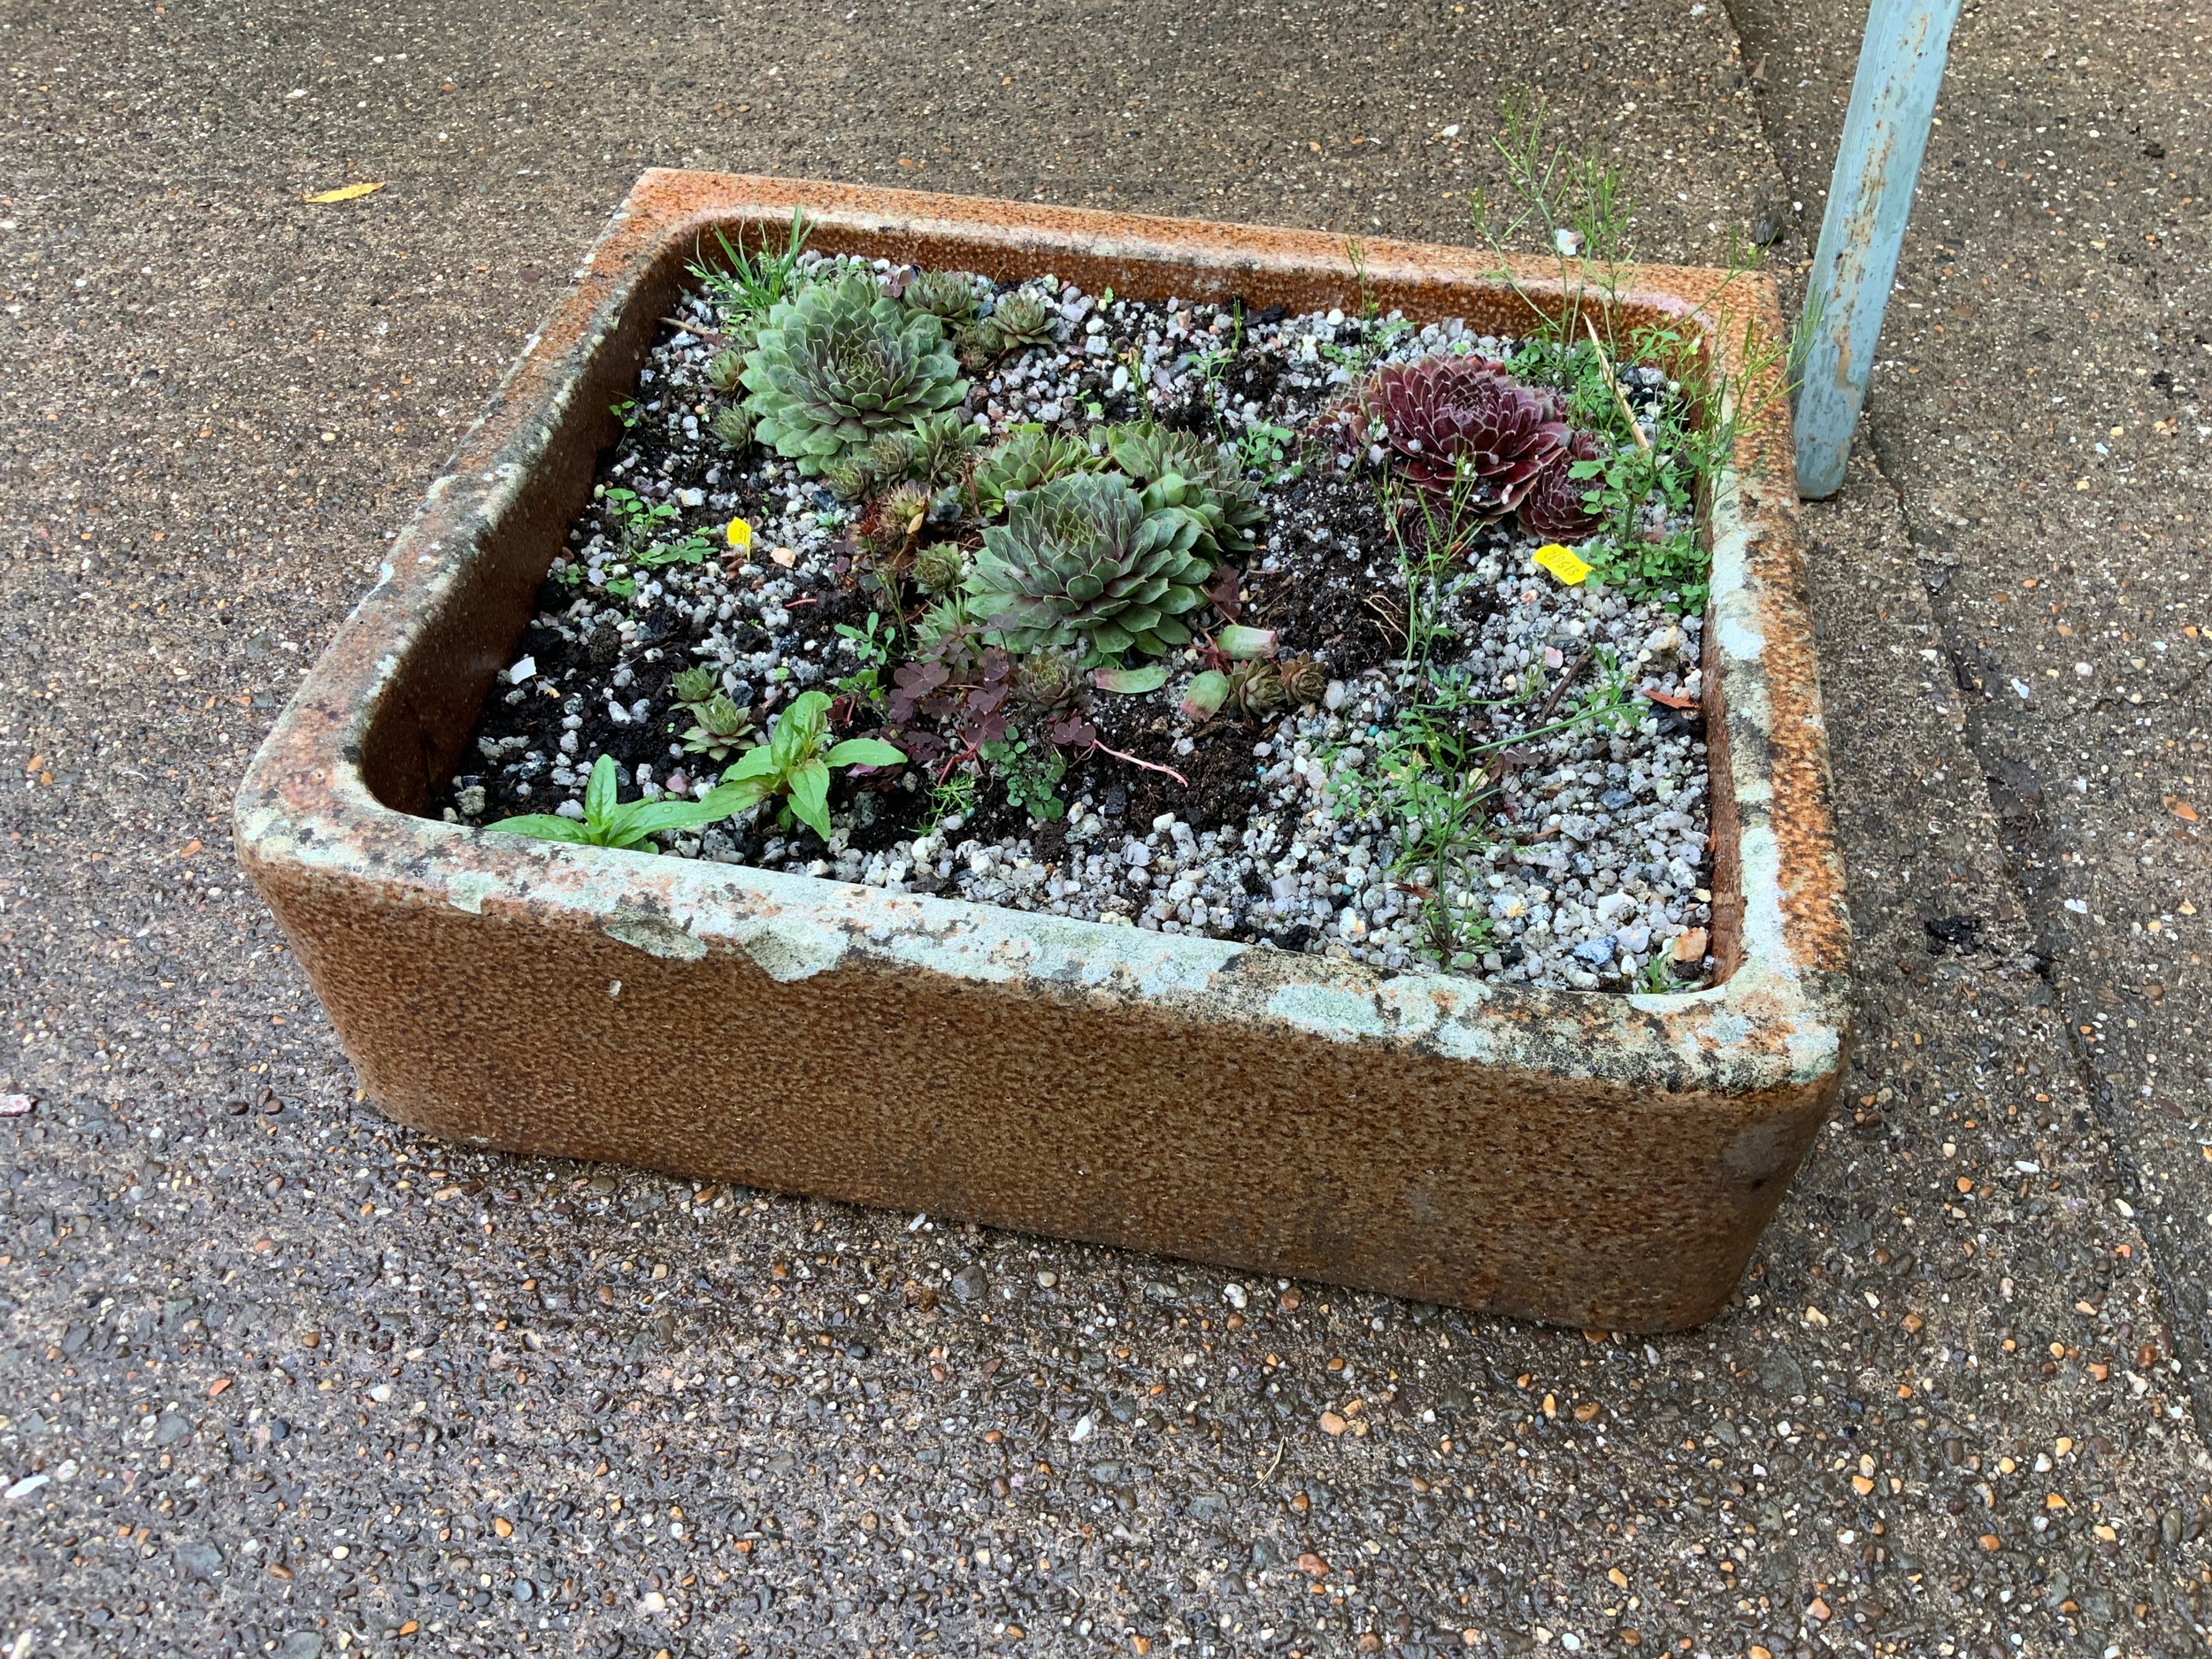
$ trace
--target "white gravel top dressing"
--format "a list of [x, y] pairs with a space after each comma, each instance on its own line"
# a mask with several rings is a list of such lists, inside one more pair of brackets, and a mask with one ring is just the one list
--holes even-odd
[[[1448, 965], [1495, 981], [1586, 989], [1686, 987], [1710, 970], [1707, 758], [1697, 720], [1701, 618], [1588, 581], [1570, 587], [1533, 560], [1540, 542], [1504, 520], [1435, 582], [1426, 668], [1406, 655], [1408, 581], [1378, 511], [1357, 517], [1369, 457], [1305, 440], [1376, 363], [1468, 348], [1502, 357], [1515, 343], [1388, 317], [1233, 315], [1212, 305], [1108, 301], [1042, 278], [1020, 286], [1056, 308], [1056, 347], [1032, 347], [974, 376], [964, 415], [996, 437], [1027, 421], [1082, 437], [1103, 425], [1201, 408], [1249, 454], [1279, 453], [1259, 493], [1268, 519], [1244, 563], [1247, 587], [1340, 575], [1363, 593], [1387, 647], [1362, 653], [1282, 630], [1281, 652], [1317, 656], [1326, 686], [1314, 704], [1192, 724], [1179, 704], [1203, 663], [1195, 646], [1169, 653], [1167, 686], [1137, 698], [1088, 693], [1102, 735], [1149, 721], [1161, 765], [1192, 776], [1206, 756], [1242, 790], [1233, 810], [1140, 813], [1129, 799], [1165, 778], [1099, 755], [1066, 773], [1064, 818], [1040, 821], [1006, 805], [988, 778], [968, 798], [931, 794], [937, 769], [910, 765], [888, 784], [832, 794], [833, 835], [776, 827], [772, 803], [710, 827], [660, 835], [663, 850], [1109, 923], [1249, 941], [1417, 972]], [[820, 621], [830, 614], [859, 629], [884, 601], [856, 596], [852, 529], [860, 511], [757, 443], [733, 454], [710, 429], [715, 311], [695, 296], [653, 350], [600, 482], [672, 509], [662, 538], [704, 537], [704, 557], [640, 565], [603, 503], [579, 518], [445, 810], [469, 824], [532, 811], [581, 818], [585, 775], [600, 752], [622, 757], [623, 796], [702, 796], [803, 690], [832, 691], [865, 665], [864, 648]], [[1406, 764], [1401, 713], [1443, 698], [1470, 765], [1493, 768], [1485, 846], [1444, 867], [1422, 861], [1381, 803], [1391, 769]], [[687, 748], [670, 674], [704, 664], [754, 727], [719, 754]], [[1655, 371], [1625, 369], [1621, 383], [1640, 410], [1666, 389]], [[876, 732], [882, 714], [841, 703], [837, 734]], [[1455, 920], [1451, 947], [1436, 944], [1439, 906]], [[1194, 353], [1234, 345], [1230, 372]]]

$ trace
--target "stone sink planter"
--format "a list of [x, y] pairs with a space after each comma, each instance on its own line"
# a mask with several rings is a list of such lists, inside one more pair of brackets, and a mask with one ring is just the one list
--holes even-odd
[[[818, 247], [1015, 277], [1048, 272], [1097, 289], [1315, 308], [1351, 302], [1355, 276], [1339, 237], [780, 180], [654, 171], [641, 180], [258, 753], [235, 804], [242, 860], [283, 926], [373, 1100], [411, 1125], [477, 1147], [626, 1164], [1138, 1248], [1575, 1325], [1640, 1332], [1698, 1325], [1719, 1311], [1831, 1105], [1846, 1057], [1848, 945], [1783, 406], [1752, 423], [1709, 509], [1714, 563], [1703, 682], [1711, 763], [1716, 985], [1664, 996], [1510, 988], [833, 882], [771, 871], [489, 835], [419, 815], [455, 761], [593, 479], [594, 461], [703, 234], [780, 228], [803, 206]], [[1484, 253], [1378, 241], [1364, 249], [1366, 279], [1381, 306], [1507, 331], [1525, 314]], [[1694, 314], [1711, 352], [1782, 328], [1771, 285], [1712, 271], [1643, 267], [1620, 303], [1624, 324]], [[1518, 273], [1531, 292], [1557, 293], [1548, 263]]]

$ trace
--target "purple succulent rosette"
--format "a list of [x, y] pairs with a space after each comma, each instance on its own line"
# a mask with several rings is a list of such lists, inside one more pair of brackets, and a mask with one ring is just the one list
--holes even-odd
[[1575, 463], [1601, 459], [1606, 452], [1603, 443], [1592, 433], [1577, 431], [1556, 463], [1541, 472], [1521, 499], [1517, 509], [1521, 527], [1531, 534], [1564, 541], [1585, 537], [1597, 527], [1601, 516], [1585, 503], [1598, 480], [1594, 478], [1574, 478], [1572, 471]]
[[1444, 355], [1380, 368], [1370, 382], [1363, 400], [1365, 412], [1385, 426], [1386, 441], [1408, 481], [1426, 492], [1446, 495], [1469, 480], [1476, 486], [1469, 504], [1492, 517], [1514, 511], [1540, 477], [1564, 456], [1572, 436], [1554, 394], [1519, 384], [1497, 361], [1476, 355]]

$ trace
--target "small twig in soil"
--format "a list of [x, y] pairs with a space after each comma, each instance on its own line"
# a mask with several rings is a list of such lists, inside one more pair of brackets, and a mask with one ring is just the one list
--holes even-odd
[[1613, 366], [1600, 340], [1592, 318], [1586, 312], [1583, 319], [1600, 365], [1634, 441], [1640, 450], [1649, 453], [1650, 445], [1628, 403]]
[[1171, 778], [1187, 790], [1190, 787], [1188, 780], [1184, 775], [1171, 767], [1144, 760], [1133, 755], [1116, 749], [1102, 741], [1094, 741], [1094, 748], [1110, 756], [1143, 769], [1152, 771]]
[[659, 320], [703, 339], [719, 342], [729, 337], [722, 332], [695, 322], [689, 322], [672, 317], [664, 317]]
[[1287, 1441], [1279, 1441], [1274, 1455], [1268, 1467], [1258, 1478], [1255, 1485], [1264, 1486], [1270, 1479], [1279, 1466]]
[[[1540, 705], [1528, 728], [1529, 733], [1540, 730], [1545, 726], [1566, 692], [1583, 671], [1594, 659], [1594, 652], [1585, 651], [1568, 664]], [[1517, 739], [1498, 750], [1486, 766], [1478, 784], [1477, 798], [1487, 794], [1495, 787], [1511, 762], [1512, 750], [1520, 740]]]

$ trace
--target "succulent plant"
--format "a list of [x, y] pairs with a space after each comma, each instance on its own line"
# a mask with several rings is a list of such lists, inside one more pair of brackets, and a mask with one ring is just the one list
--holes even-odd
[[1228, 705], [1247, 715], [1262, 716], [1279, 711], [1287, 703], [1287, 694], [1279, 664], [1272, 662], [1249, 661], [1238, 664], [1229, 671]]
[[905, 431], [887, 431], [878, 434], [869, 444], [865, 451], [866, 466], [878, 484], [905, 479], [912, 468], [916, 458], [917, 442], [910, 428]]
[[948, 324], [965, 323], [976, 315], [978, 302], [972, 275], [966, 272], [921, 272], [910, 280], [902, 296], [907, 306], [935, 317]]
[[878, 567], [895, 565], [920, 537], [939, 503], [934, 494], [919, 482], [903, 481], [872, 499], [853, 522], [852, 539], [856, 548]]
[[1240, 717], [1263, 717], [1280, 712], [1290, 698], [1282, 664], [1266, 659], [1233, 662], [1227, 668], [1207, 670], [1192, 679], [1180, 705], [1183, 715], [1195, 724], [1204, 724], [1225, 710]]
[[978, 607], [968, 592], [964, 588], [950, 590], [926, 608], [913, 625], [918, 643], [926, 647], [964, 631], [973, 631], [979, 624]]
[[876, 477], [864, 452], [831, 460], [818, 470], [822, 481], [840, 500], [856, 502], [865, 496], [875, 485]]
[[1199, 514], [1206, 527], [1204, 551], [1213, 557], [1243, 546], [1264, 519], [1256, 488], [1243, 475], [1232, 448], [1210, 442], [1194, 434], [1170, 430], [1148, 421], [1110, 428], [1105, 437], [1113, 465], [1143, 486], [1174, 476], [1186, 481], [1179, 503]]
[[1036, 488], [1056, 479], [1099, 469], [1104, 463], [1084, 445], [1033, 423], [1015, 426], [1006, 439], [984, 457], [972, 479], [970, 495], [975, 511], [979, 517], [995, 518], [1006, 511], [1009, 499], [1019, 492]]
[[957, 411], [947, 410], [920, 419], [911, 430], [915, 451], [910, 471], [926, 482], [940, 486], [955, 481], [986, 433]]
[[1289, 701], [1301, 706], [1318, 705], [1325, 695], [1328, 681], [1326, 671], [1311, 657], [1299, 656], [1282, 659], [1277, 665], [1286, 695]]
[[708, 380], [716, 391], [727, 394], [738, 388], [744, 366], [745, 350], [726, 345], [710, 360], [706, 372]]
[[727, 696], [718, 692], [692, 708], [695, 722], [683, 735], [683, 746], [686, 753], [704, 755], [717, 763], [726, 760], [753, 726], [749, 714], [736, 706]]
[[1500, 515], [1515, 508], [1539, 476], [1563, 454], [1571, 435], [1554, 394], [1520, 385], [1495, 361], [1476, 355], [1445, 355], [1382, 366], [1370, 381], [1363, 398], [1365, 411], [1386, 428], [1388, 444], [1409, 482], [1432, 494], [1448, 494], [1464, 483], [1474, 486], [1470, 504], [1486, 513]]
[[1538, 476], [1516, 509], [1521, 527], [1529, 534], [1555, 539], [1574, 539], [1587, 536], [1599, 524], [1601, 515], [1588, 507], [1585, 499], [1597, 487], [1597, 479], [1572, 477], [1573, 464], [1602, 459], [1605, 450], [1601, 442], [1592, 433], [1576, 432], [1560, 458]]
[[757, 439], [796, 463], [803, 474], [827, 476], [828, 469], [864, 451], [879, 434], [909, 427], [918, 419], [958, 402], [966, 393], [938, 319], [886, 297], [869, 275], [854, 273], [809, 287], [771, 311], [741, 374]]
[[979, 375], [988, 371], [1002, 352], [1003, 345], [995, 326], [987, 319], [957, 328], [954, 334], [952, 343], [957, 363], [967, 373]]
[[991, 313], [990, 321], [999, 338], [1001, 352], [1025, 347], [1055, 344], [1055, 310], [1042, 300], [1026, 293], [1017, 292], [1000, 298]]
[[1070, 651], [1043, 649], [1017, 658], [1016, 693], [1025, 705], [1040, 712], [1051, 712], [1067, 707], [1079, 696], [1087, 681], [1080, 660]]
[[989, 526], [967, 587], [976, 609], [1016, 653], [1080, 646], [1091, 661], [1116, 658], [1128, 649], [1155, 656], [1191, 638], [1179, 617], [1205, 602], [1202, 587], [1212, 566], [1193, 549], [1203, 528], [1197, 516], [1112, 474], [1079, 472], [1056, 478], [1012, 497], [1005, 523]]
[[718, 688], [717, 677], [711, 669], [703, 665], [695, 665], [678, 672], [672, 677], [671, 687], [677, 703], [686, 705], [703, 703], [715, 695]]
[[922, 546], [915, 555], [911, 573], [917, 586], [933, 596], [941, 595], [957, 587], [966, 577], [968, 566], [965, 556], [956, 543], [939, 541]]
[[1007, 352], [1029, 346], [1054, 344], [1056, 338], [1054, 321], [1056, 312], [1046, 303], [1030, 296], [1018, 293], [1001, 297], [990, 314], [957, 329], [953, 343], [959, 364], [971, 373], [981, 373]]
[[718, 409], [710, 421], [710, 429], [717, 439], [732, 450], [742, 450], [751, 441], [754, 430], [754, 420], [742, 405], [730, 404]]

